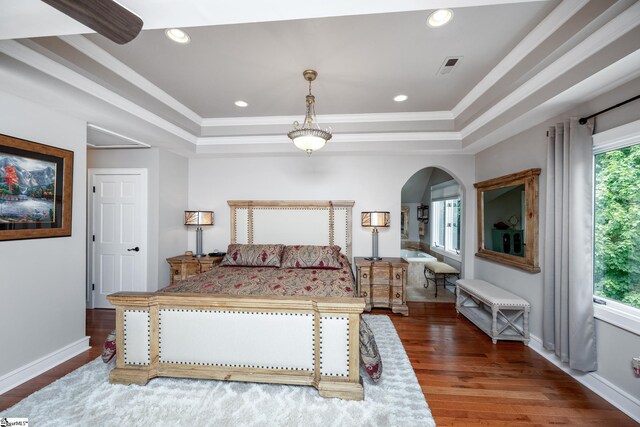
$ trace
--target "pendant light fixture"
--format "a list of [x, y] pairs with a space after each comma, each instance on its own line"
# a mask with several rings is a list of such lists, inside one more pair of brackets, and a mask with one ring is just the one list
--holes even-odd
[[293, 141], [296, 147], [307, 152], [309, 156], [314, 151], [321, 149], [332, 137], [331, 129], [329, 128], [324, 130], [320, 128], [317, 122], [315, 111], [315, 98], [311, 92], [311, 82], [315, 80], [317, 76], [317, 71], [308, 69], [303, 72], [304, 79], [309, 82], [309, 92], [306, 98], [306, 113], [304, 121], [301, 127], [298, 121], [294, 121], [294, 129], [288, 133], [288, 137]]

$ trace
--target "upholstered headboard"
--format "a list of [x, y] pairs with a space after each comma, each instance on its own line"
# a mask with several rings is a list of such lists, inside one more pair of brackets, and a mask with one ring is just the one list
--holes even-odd
[[288, 245], [300, 244], [307, 245], [338, 245], [351, 262], [352, 250], [352, 208], [355, 201], [295, 201], [231, 200], [227, 202], [231, 209], [231, 243], [263, 244], [270, 243], [280, 243]]

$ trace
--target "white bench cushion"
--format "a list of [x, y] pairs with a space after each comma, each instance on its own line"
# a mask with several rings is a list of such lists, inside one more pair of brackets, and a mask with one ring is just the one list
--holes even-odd
[[528, 307], [530, 306], [528, 302], [520, 297], [494, 285], [485, 281], [476, 279], [461, 279], [456, 281], [456, 284], [461, 288], [482, 299], [489, 304], [503, 306], [509, 306]]
[[459, 274], [459, 271], [453, 267], [443, 262], [435, 261], [431, 261], [425, 263], [426, 268], [436, 274]]

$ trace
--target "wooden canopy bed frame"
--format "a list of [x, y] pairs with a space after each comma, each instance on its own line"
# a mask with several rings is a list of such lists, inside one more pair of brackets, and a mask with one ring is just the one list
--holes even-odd
[[[145, 385], [151, 378], [160, 376], [258, 382], [315, 386], [321, 396], [357, 400], [365, 398], [359, 372], [360, 316], [365, 306], [364, 299], [355, 297], [293, 297], [238, 295], [146, 293], [121, 292], [108, 296], [109, 301], [116, 307], [116, 366], [110, 373], [110, 383]], [[351, 261], [351, 226], [353, 201], [228, 201], [231, 211], [231, 243], [265, 244], [272, 243], [315, 245], [339, 245]]]

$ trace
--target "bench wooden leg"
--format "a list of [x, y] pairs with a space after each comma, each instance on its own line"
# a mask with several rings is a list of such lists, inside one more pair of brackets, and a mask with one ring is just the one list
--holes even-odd
[[497, 338], [496, 338], [498, 334], [497, 329], [497, 319], [498, 309], [496, 306], [492, 306], [492, 325], [491, 329], [492, 333], [492, 340], [493, 344], [497, 344]]

